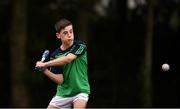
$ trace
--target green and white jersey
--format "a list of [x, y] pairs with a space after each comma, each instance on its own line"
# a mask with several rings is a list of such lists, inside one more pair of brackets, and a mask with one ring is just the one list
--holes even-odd
[[82, 42], [78, 41], [74, 41], [73, 45], [69, 48], [64, 51], [59, 48], [51, 55], [51, 59], [54, 59], [60, 57], [65, 56], [69, 53], [72, 53], [78, 57], [70, 63], [60, 66], [53, 67], [52, 66], [50, 70], [55, 73], [58, 73], [63, 72], [64, 81], [63, 83], [58, 85], [56, 95], [59, 96], [66, 97], [70, 97], [82, 92], [89, 94], [90, 94], [90, 87], [88, 79], [87, 68], [88, 64], [87, 60], [87, 56], [86, 45]]

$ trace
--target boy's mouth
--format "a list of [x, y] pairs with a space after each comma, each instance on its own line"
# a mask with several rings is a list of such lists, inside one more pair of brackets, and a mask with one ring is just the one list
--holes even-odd
[[72, 39], [68, 39], [69, 42], [74, 40], [72, 40]]

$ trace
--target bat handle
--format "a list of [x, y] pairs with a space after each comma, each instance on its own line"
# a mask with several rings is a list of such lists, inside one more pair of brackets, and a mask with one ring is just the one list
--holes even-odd
[[40, 68], [36, 67], [35, 66], [35, 70], [41, 72], [43, 72], [45, 69]]

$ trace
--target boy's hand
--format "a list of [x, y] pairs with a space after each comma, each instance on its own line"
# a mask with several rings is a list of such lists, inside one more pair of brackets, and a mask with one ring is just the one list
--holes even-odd
[[40, 72], [44, 72], [46, 68], [45, 65], [46, 64], [41, 61], [37, 61], [36, 63], [35, 70], [39, 71]]
[[45, 64], [46, 66], [46, 64], [41, 61], [37, 61], [36, 64], [36, 66], [34, 67], [41, 68], [46, 68]]

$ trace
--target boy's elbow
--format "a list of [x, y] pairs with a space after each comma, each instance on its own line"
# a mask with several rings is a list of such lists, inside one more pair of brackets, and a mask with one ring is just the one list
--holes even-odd
[[66, 59], [66, 63], [71, 63], [73, 60], [74, 59], [69, 57]]
[[71, 53], [67, 55], [66, 58], [66, 63], [69, 63], [73, 61], [77, 56]]
[[62, 84], [64, 81], [64, 79], [62, 78], [58, 80], [57, 79], [57, 84]]

